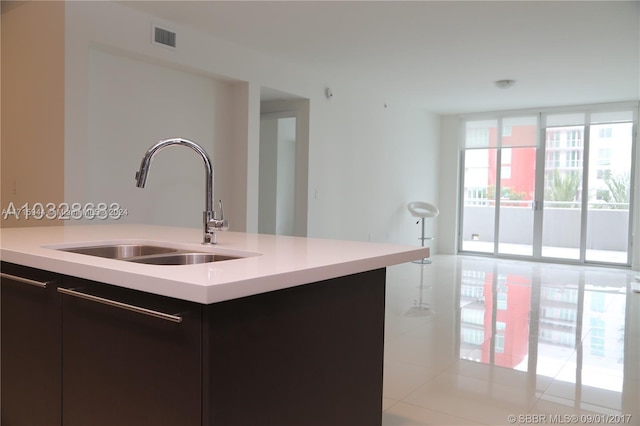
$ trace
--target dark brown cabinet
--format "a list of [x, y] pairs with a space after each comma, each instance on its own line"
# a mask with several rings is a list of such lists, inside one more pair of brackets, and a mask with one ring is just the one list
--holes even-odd
[[209, 305], [205, 309], [206, 338], [211, 349], [206, 353], [210, 388], [206, 400], [209, 418], [207, 425], [228, 425], [327, 426], [381, 425], [382, 419], [383, 353], [384, 339], [385, 269], [360, 273]]
[[207, 305], [159, 296], [87, 280], [3, 263], [2, 268], [2, 426], [111, 426], [146, 425], [163, 426], [348, 425], [380, 425], [382, 418], [382, 400], [385, 292], [385, 268]]
[[1, 426], [87, 426], [167, 425], [202, 426], [202, 321], [202, 305], [125, 289], [3, 262], [0, 299], [1, 303]]
[[56, 289], [61, 277], [52, 273], [2, 262], [0, 284], [1, 315], [0, 345], [2, 349], [0, 370], [1, 378], [1, 394], [0, 417], [2, 426], [15, 426], [36, 425], [40, 426], [60, 425], [61, 413], [61, 385], [60, 308], [59, 299]]
[[202, 387], [201, 354], [202, 350], [201, 305], [125, 289], [65, 276], [63, 287], [59, 290], [62, 295], [63, 426], [137, 426], [141, 425], [168, 426], [200, 426], [202, 422], [201, 391]]

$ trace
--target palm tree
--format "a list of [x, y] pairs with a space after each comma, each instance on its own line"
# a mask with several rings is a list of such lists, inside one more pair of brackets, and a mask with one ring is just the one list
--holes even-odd
[[604, 180], [609, 190], [610, 196], [610, 202], [615, 204], [611, 208], [618, 209], [627, 209], [630, 201], [630, 176], [629, 172], [624, 172], [616, 175], [607, 175]]
[[[554, 168], [552, 177], [545, 189], [545, 201], [562, 201], [566, 202], [571, 201], [578, 201], [578, 191], [581, 175], [576, 171], [570, 171], [563, 173]], [[573, 208], [577, 206], [573, 204], [569, 206]]]

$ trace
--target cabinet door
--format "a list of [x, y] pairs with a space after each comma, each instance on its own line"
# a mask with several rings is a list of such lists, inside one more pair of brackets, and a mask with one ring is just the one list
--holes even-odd
[[381, 425], [382, 414], [385, 290], [385, 269], [371, 271], [208, 305], [206, 310], [208, 346], [209, 388], [206, 393], [210, 418], [206, 425], [256, 426], [265, 425], [290, 426], [356, 426]]
[[201, 308], [198, 304], [153, 295], [78, 279], [65, 277], [63, 287], [58, 290], [62, 293], [63, 391], [63, 425], [68, 426], [103, 426], [178, 425], [182, 426], [201, 425], [202, 412], [201, 393], [202, 385], [201, 362]]
[[44, 426], [61, 424], [61, 407], [60, 386], [61, 382], [60, 353], [60, 309], [59, 296], [56, 291], [59, 277], [52, 273], [2, 262], [0, 291], [1, 355], [1, 390], [0, 423], [5, 426], [40, 425]]

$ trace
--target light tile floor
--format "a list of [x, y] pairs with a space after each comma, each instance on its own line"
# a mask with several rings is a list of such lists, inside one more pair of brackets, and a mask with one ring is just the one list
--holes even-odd
[[633, 292], [631, 284], [639, 273], [624, 269], [572, 266], [465, 256], [435, 256], [431, 265], [409, 263], [388, 268], [383, 405], [383, 425], [616, 424], [640, 425], [640, 293]]

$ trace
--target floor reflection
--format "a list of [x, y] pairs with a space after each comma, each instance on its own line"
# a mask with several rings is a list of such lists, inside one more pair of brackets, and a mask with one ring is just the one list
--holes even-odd
[[635, 274], [630, 270], [488, 259], [468, 256], [436, 256], [430, 265], [404, 264], [389, 269], [388, 274], [385, 373], [384, 424], [420, 425], [427, 424], [514, 424], [508, 420], [508, 414], [622, 414], [631, 416], [629, 424], [640, 424], [639, 401], [640, 365], [639, 336], [640, 314], [638, 310], [640, 295], [630, 290]]

